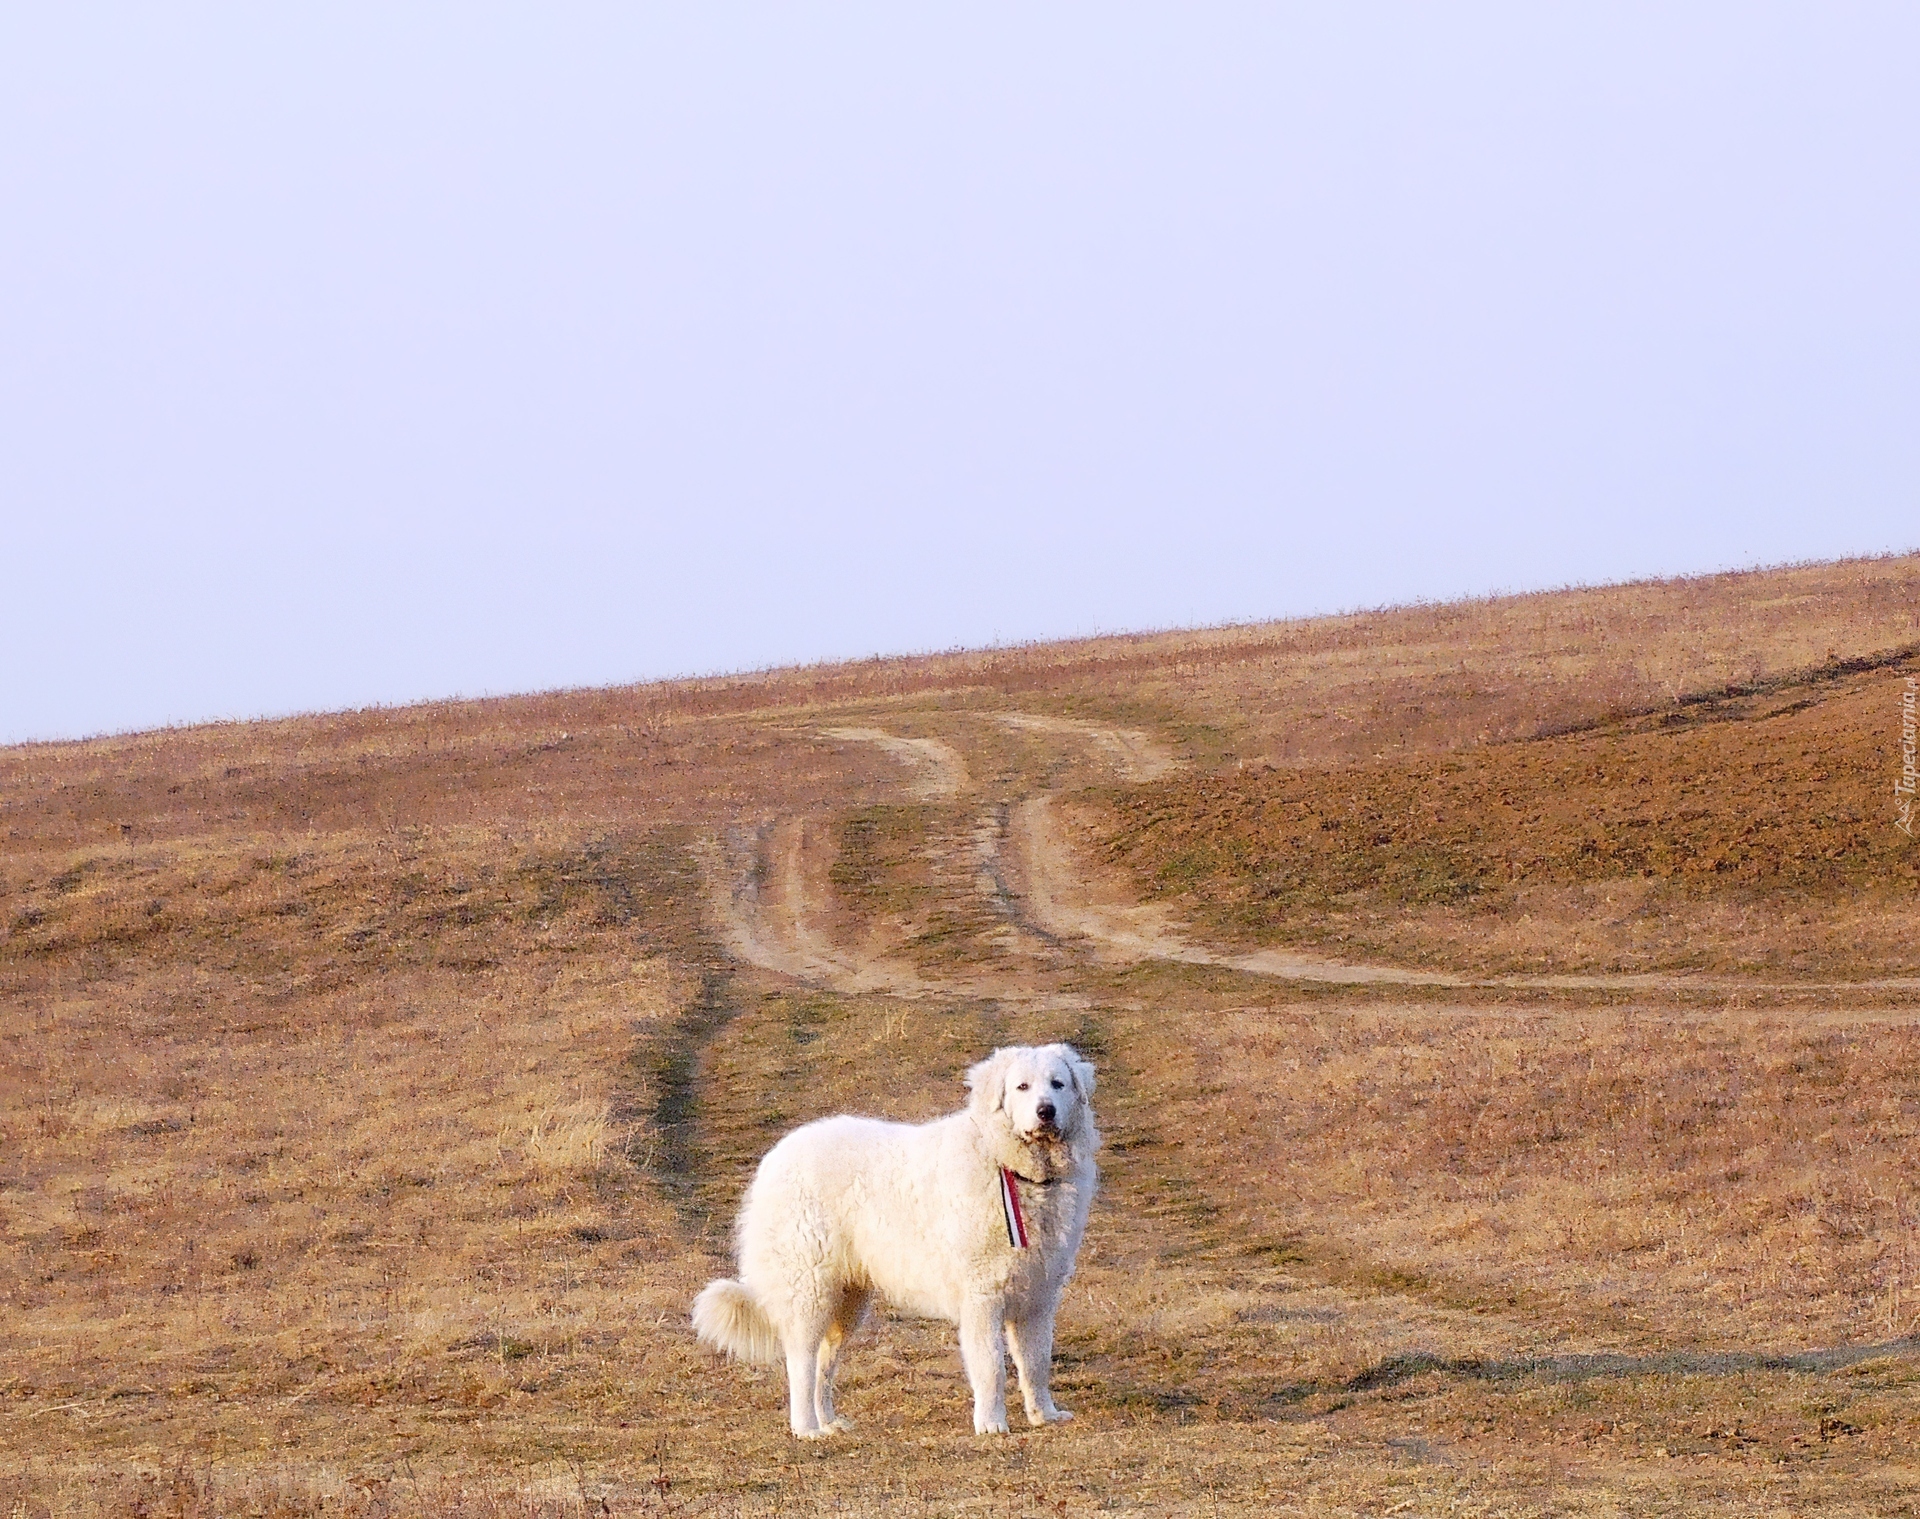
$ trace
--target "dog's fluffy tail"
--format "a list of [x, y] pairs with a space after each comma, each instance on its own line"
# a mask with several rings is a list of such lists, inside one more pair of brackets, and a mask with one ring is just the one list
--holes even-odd
[[699, 1339], [741, 1360], [778, 1365], [784, 1358], [784, 1351], [775, 1328], [747, 1287], [735, 1279], [716, 1279], [698, 1294], [693, 1305], [692, 1322]]

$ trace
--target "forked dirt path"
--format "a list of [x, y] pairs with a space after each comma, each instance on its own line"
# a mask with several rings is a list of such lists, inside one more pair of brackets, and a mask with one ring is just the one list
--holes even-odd
[[[833, 936], [825, 926], [834, 915], [825, 820], [789, 816], [730, 831], [726, 838], [706, 840], [702, 850], [711, 913], [730, 952], [746, 963], [814, 986], [850, 994], [875, 993], [913, 997], [958, 993], [1024, 1001], [1039, 993], [1006, 974], [977, 973], [932, 983], [910, 966]], [[1009, 940], [1032, 939], [1058, 951], [1052, 930], [1027, 909], [1007, 869], [1008, 804], [989, 803], [970, 835], [971, 856], [956, 877], [970, 881], [1006, 922]], [[969, 767], [959, 750], [942, 739], [901, 735], [864, 725], [820, 729], [820, 738], [873, 745], [908, 768], [908, 795], [920, 801], [952, 801], [969, 790]], [[1170, 752], [1145, 732], [1035, 714], [994, 714], [993, 722], [1021, 731], [1069, 740], [1076, 748], [1086, 748], [1128, 780], [1143, 780], [1163, 774], [1176, 763]]]
[[[1265, 977], [1330, 985], [1395, 985], [1431, 988], [1723, 993], [1920, 990], [1920, 977], [1844, 983], [1778, 983], [1673, 974], [1482, 976], [1338, 960], [1280, 949], [1235, 952], [1192, 942], [1168, 908], [1136, 902], [1124, 883], [1078, 856], [1066, 836], [1052, 793], [1042, 792], [1014, 802], [989, 801], [968, 840], [969, 859], [955, 877], [969, 880], [1006, 924], [1008, 937], [1055, 956], [1066, 950], [1121, 964], [1152, 960], [1214, 966]], [[991, 995], [1021, 1001], [1040, 994], [1011, 967], [968, 973], [963, 980], [930, 980], [909, 966], [829, 933], [834, 907], [824, 820], [786, 817], [708, 844], [709, 895], [726, 944], [741, 960], [809, 984], [849, 993]], [[1037, 714], [1003, 713], [990, 717], [995, 724], [1082, 747], [1128, 781], [1156, 778], [1178, 764], [1168, 749], [1144, 732]], [[849, 726], [821, 730], [821, 737], [875, 745], [909, 768], [908, 793], [921, 801], [954, 801], [969, 790], [968, 765], [958, 749], [944, 740]]]
[[[1265, 1428], [1360, 1405], [1342, 1437], [1394, 1445], [1399, 1381], [1422, 1381], [1417, 1397], [1471, 1412], [1475, 1431], [1591, 1384], [1600, 1410], [1668, 1408], [1676, 1381], [1702, 1406], [1733, 1408], [1770, 1374], [1801, 1377], [1911, 1351], [1910, 1338], [1808, 1351], [1728, 1353], [1597, 1308], [1589, 1321], [1543, 1297], [1481, 1301], [1471, 1283], [1459, 1298], [1413, 1292], [1399, 1272], [1375, 1274], [1371, 1245], [1321, 1253], [1317, 1241], [1332, 1225], [1293, 1218], [1284, 1175], [1263, 1188], [1258, 1151], [1221, 1177], [1203, 1133], [1229, 1150], [1267, 1121], [1272, 1094], [1256, 1079], [1229, 1090], [1219, 1073], [1246, 1052], [1238, 1031], [1261, 1021], [1190, 1027], [1121, 986], [1090, 994], [1089, 964], [1152, 961], [1208, 966], [1299, 983], [1432, 989], [1413, 1004], [1471, 1005], [1446, 990], [1499, 987], [1749, 991], [1753, 986], [1677, 976], [1477, 977], [1266, 950], [1240, 953], [1194, 941], [1168, 908], [1138, 902], [1133, 882], [1078, 837], [1064, 787], [1085, 782], [1090, 761], [1130, 780], [1164, 773], [1177, 761], [1162, 748], [1092, 725], [1006, 713], [942, 742], [858, 727], [827, 730], [826, 739], [870, 744], [900, 761], [897, 790], [935, 804], [904, 818], [940, 911], [964, 922], [961, 951], [916, 967], [887, 957], [917, 948], [896, 922], [867, 923], [831, 880], [839, 820], [830, 810], [745, 821], [709, 843], [703, 856], [710, 902], [728, 949], [744, 963], [813, 988], [868, 998], [835, 1014], [846, 1037], [921, 1038], [945, 1027], [964, 999], [988, 1002], [982, 1027], [1073, 1029], [1059, 1013], [1078, 1004], [1104, 1044], [1111, 1182], [1098, 1245], [1080, 1274], [1079, 1321], [1126, 1326], [1126, 1333], [1097, 1336], [1083, 1328], [1078, 1348], [1118, 1396], [1177, 1398], [1253, 1409]], [[939, 1347], [888, 1326], [892, 1378]], [[1191, 1336], [1202, 1348], [1184, 1360], [1131, 1348]], [[1175, 1008], [1214, 1009], [1240, 994], [1208, 986]], [[840, 1047], [830, 1046], [809, 1069], [826, 1090]], [[730, 1068], [724, 1054], [689, 1067], [715, 1082]], [[1435, 1442], [1474, 1472], [1484, 1452]], [[992, 735], [988, 723], [1019, 731], [1033, 746]], [[982, 932], [983, 901], [1000, 920]]]

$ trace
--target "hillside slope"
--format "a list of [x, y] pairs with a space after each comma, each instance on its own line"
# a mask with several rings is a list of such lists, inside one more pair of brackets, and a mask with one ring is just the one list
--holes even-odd
[[[1920, 991], [1911, 930], [1916, 854], [1891, 821], [1899, 694], [1920, 643], [1920, 558], [1906, 557], [1216, 630], [169, 732], [0, 751], [0, 1493], [10, 1513], [1237, 1512], [1895, 1512], [1914, 1488], [1920, 1369]], [[922, 1119], [959, 1102], [958, 1073], [996, 1042], [1074, 1039], [1101, 1065], [1104, 1193], [1061, 1327], [1057, 1378], [1073, 1427], [986, 1445], [970, 1436], [950, 1333], [888, 1317], [849, 1352], [843, 1401], [860, 1431], [804, 1453], [786, 1440], [776, 1375], [714, 1363], [690, 1339], [687, 1303], [725, 1261], [730, 1216], [756, 1157], [791, 1123], [849, 1108]]]
[[1899, 650], [1580, 725], [1572, 732], [1332, 768], [1262, 767], [1161, 782], [1114, 798], [1110, 857], [1139, 873], [1150, 892], [1192, 906], [1216, 935], [1492, 969], [1685, 969], [1858, 980], [1915, 975], [1920, 954], [1908, 923], [1920, 862], [1896, 824], [1900, 694], [1907, 679], [1920, 676], [1920, 650]]

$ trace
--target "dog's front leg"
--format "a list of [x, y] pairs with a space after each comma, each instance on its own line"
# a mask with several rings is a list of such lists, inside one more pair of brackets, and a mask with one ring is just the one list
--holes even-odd
[[1054, 1327], [1054, 1304], [1042, 1304], [1028, 1319], [1010, 1321], [1007, 1325], [1010, 1348], [1019, 1377], [1028, 1421], [1033, 1426], [1066, 1421], [1073, 1417], [1071, 1413], [1056, 1407], [1050, 1393], [1050, 1366]]
[[1005, 1367], [1006, 1347], [1003, 1328], [1004, 1304], [997, 1298], [969, 1299], [962, 1307], [959, 1325], [962, 1359], [972, 1387], [974, 1402], [974, 1426], [976, 1434], [1008, 1433], [1005, 1397]]

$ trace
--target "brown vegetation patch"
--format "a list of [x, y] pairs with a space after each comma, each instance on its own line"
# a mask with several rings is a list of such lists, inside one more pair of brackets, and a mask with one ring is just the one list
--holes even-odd
[[[1210, 927], [1256, 941], [1319, 939], [1356, 919], [1436, 906], [1466, 908], [1468, 917], [1516, 916], [1545, 891], [1631, 885], [1643, 923], [1665, 906], [1694, 928], [1702, 906], [1725, 902], [1771, 916], [1911, 896], [1920, 858], [1892, 823], [1890, 786], [1897, 767], [1898, 679], [1920, 662], [1907, 655], [1885, 669], [1836, 683], [1805, 679], [1749, 699], [1672, 708], [1676, 721], [1621, 722], [1608, 730], [1327, 770], [1243, 770], [1161, 782], [1114, 797], [1107, 842], [1110, 858], [1135, 872], [1156, 895], [1191, 904]], [[1842, 932], [1819, 947], [1825, 969], [1896, 976], [1920, 966], [1920, 945], [1884, 940], [1864, 965], [1860, 944]], [[1668, 938], [1666, 964], [1700, 965], [1699, 944]]]
[[863, 808], [846, 816], [838, 826], [836, 856], [827, 874], [839, 897], [857, 914], [870, 917], [907, 914], [923, 907], [932, 899], [927, 843], [930, 808], [895, 804]]
[[1207, 1158], [1168, 1155], [1159, 1165], [1206, 1169], [1185, 1185], [1223, 1210], [1201, 1234], [1215, 1250], [1258, 1249], [1326, 1278], [1400, 1288], [1470, 1309], [1522, 1304], [1548, 1324], [1600, 1326], [1629, 1342], [1774, 1353], [1796, 1345], [1903, 1340], [1920, 1332], [1920, 1219], [1904, 1181], [1920, 1163], [1920, 1021], [1833, 1021], [1800, 1014], [1680, 1015], [1637, 1006], [1528, 1010], [1383, 1007], [1370, 1011], [1286, 1001], [1214, 1012], [1205, 1041], [1157, 1040], [1150, 1074], [1169, 1139], [1187, 1122], [1208, 1124]]

